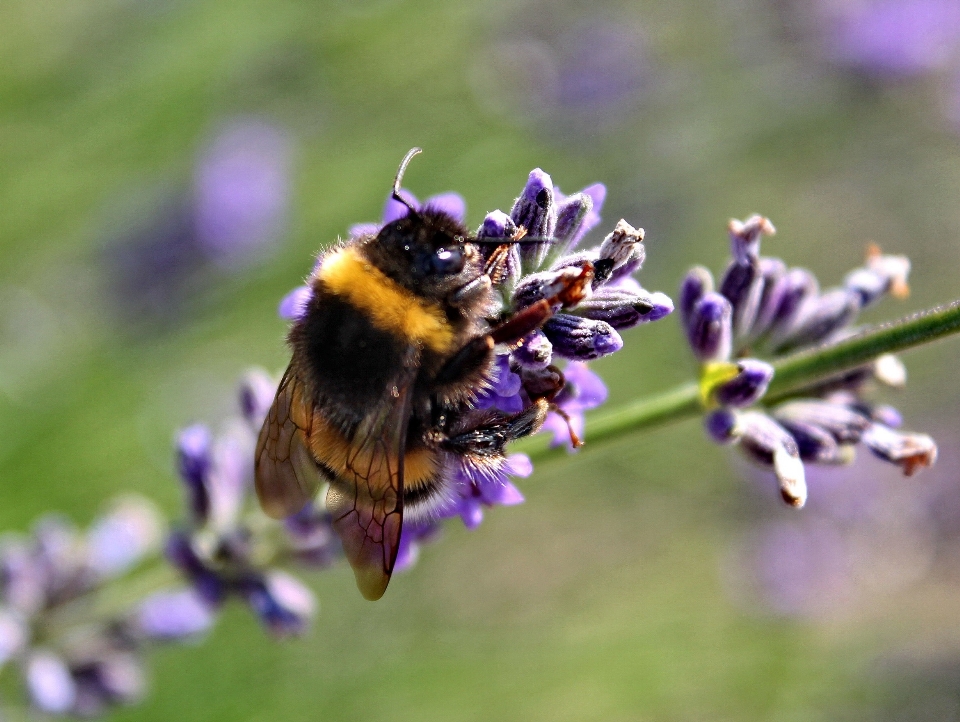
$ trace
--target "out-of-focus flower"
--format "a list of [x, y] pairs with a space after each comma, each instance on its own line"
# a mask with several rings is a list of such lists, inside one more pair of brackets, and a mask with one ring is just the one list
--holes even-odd
[[620, 23], [595, 18], [576, 21], [559, 32], [551, 33], [542, 22], [533, 28], [498, 33], [498, 39], [480, 52], [471, 71], [471, 80], [477, 102], [484, 109], [511, 120], [519, 119], [581, 133], [594, 133], [623, 118], [648, 96], [653, 81], [653, 74], [644, 34], [629, 23]]
[[897, 358], [886, 354], [858, 369], [820, 383], [797, 394], [796, 398], [759, 410], [746, 410], [762, 401], [774, 369], [768, 362], [751, 357], [754, 352], [774, 357], [806, 347], [841, 339], [854, 332], [852, 325], [861, 309], [889, 294], [902, 297], [908, 293], [907, 278], [910, 267], [907, 257], [886, 255], [871, 247], [865, 265], [847, 274], [842, 287], [821, 292], [815, 276], [803, 269], [788, 269], [781, 259], [760, 257], [760, 237], [775, 233], [772, 223], [758, 215], [743, 221], [731, 221], [729, 228], [733, 258], [715, 290], [712, 275], [704, 268], [691, 269], [681, 285], [679, 303], [690, 346], [701, 365], [701, 394], [706, 407], [715, 407], [706, 418], [707, 433], [718, 443], [735, 443], [750, 459], [775, 471], [785, 502], [801, 507], [807, 499], [804, 464], [842, 464], [852, 461], [854, 446], [860, 442], [878, 457], [898, 465], [907, 476], [935, 461], [938, 448], [928, 435], [898, 432], [899, 414], [888, 407], [867, 402], [863, 395], [870, 381], [897, 387], [905, 383], [905, 370]]
[[195, 223], [198, 244], [215, 262], [229, 264], [248, 261], [258, 255], [283, 232], [289, 210], [290, 192], [290, 144], [285, 135], [275, 126], [258, 119], [248, 118], [232, 121], [219, 131], [201, 155], [195, 171], [194, 192]]
[[254, 448], [257, 434], [275, 393], [276, 384], [264, 371], [249, 371], [240, 383], [239, 404], [241, 415], [226, 422], [223, 432], [215, 437], [205, 425], [191, 425], [180, 432], [177, 443], [178, 464], [187, 500], [187, 523], [170, 535], [166, 551], [168, 560], [191, 582], [191, 589], [163, 593], [145, 600], [135, 617], [136, 628], [152, 638], [193, 635], [208, 629], [223, 603], [232, 596], [244, 600], [272, 635], [285, 636], [304, 633], [316, 609], [310, 589], [274, 565], [287, 561], [314, 568], [326, 568], [340, 557], [340, 544], [332, 529], [328, 513], [319, 508], [308, 507], [282, 524], [267, 522], [259, 511], [250, 509]]
[[106, 618], [62, 617], [63, 611], [78, 603], [95, 598], [105, 587], [158, 551], [163, 525], [157, 509], [147, 500], [129, 494], [114, 501], [84, 534], [61, 516], [49, 515], [40, 519], [27, 537], [7, 536], [0, 544], [0, 665], [12, 659], [20, 659], [29, 700], [35, 708], [47, 714], [89, 716], [98, 714], [111, 705], [133, 703], [141, 697], [145, 687], [138, 636], [127, 634], [127, 609]]
[[273, 124], [257, 118], [237, 118], [224, 124], [200, 152], [190, 193], [175, 193], [160, 201], [110, 243], [105, 253], [117, 307], [121, 314], [134, 323], [176, 317], [195, 295], [213, 269], [234, 269], [254, 262], [266, 255], [286, 229], [290, 203], [291, 144], [285, 133]]

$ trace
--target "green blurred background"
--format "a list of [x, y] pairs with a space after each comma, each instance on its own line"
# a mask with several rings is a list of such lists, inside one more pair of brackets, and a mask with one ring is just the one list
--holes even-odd
[[[114, 493], [136, 489], [176, 516], [181, 502], [172, 462], [172, 435], [191, 420], [218, 423], [232, 409], [236, 379], [251, 364], [277, 371], [287, 359], [276, 303], [310, 271], [313, 254], [357, 222], [377, 220], [399, 159], [413, 145], [424, 147], [405, 180], [419, 197], [454, 189], [466, 197], [471, 226], [496, 207], [508, 209], [531, 168], [541, 166], [568, 193], [599, 180], [608, 186], [603, 231], [622, 217], [647, 229], [648, 262], [639, 276], [645, 287], [673, 294], [686, 267], [700, 262], [718, 271], [727, 255], [726, 221], [759, 211], [780, 230], [764, 250], [815, 271], [827, 287], [860, 262], [868, 241], [913, 258], [912, 297], [870, 310], [869, 321], [893, 317], [958, 296], [960, 132], [953, 47], [937, 22], [927, 28], [948, 51], [892, 71], [837, 48], [836, 4], [780, 0], [537, 2], [213, 0], [8, 0], [0, 11], [0, 523], [20, 531], [47, 509], [61, 510], [85, 525]], [[960, 719], [960, 536], [958, 440], [957, 341], [949, 340], [904, 357], [912, 379], [907, 393], [886, 395], [913, 428], [933, 433], [942, 443], [939, 467], [907, 480], [865, 458], [824, 485], [863, 484], [879, 509], [864, 525], [813, 507], [806, 522], [779, 506], [773, 484], [704, 440], [694, 421], [591, 450], [567, 460], [545, 462], [522, 486], [527, 504], [492, 510], [474, 533], [453, 523], [376, 605], [362, 601], [344, 567], [309, 578], [323, 605], [311, 634], [294, 642], [272, 642], [245, 610], [232, 606], [202, 646], [166, 648], [152, 658], [152, 691], [144, 704], [113, 717], [142, 720], [777, 720]], [[237, 125], [266, 129], [281, 198], [267, 240], [239, 258], [163, 251], [202, 185], [202, 159]], [[688, 379], [695, 372], [674, 318], [626, 333], [626, 350], [595, 365], [610, 386], [612, 406]], [[766, 554], [798, 577], [770, 593], [752, 561]], [[820, 522], [856, 548], [839, 566], [828, 563]], [[796, 531], [778, 548], [776, 528]], [[904, 43], [932, 42], [897, 30]]]

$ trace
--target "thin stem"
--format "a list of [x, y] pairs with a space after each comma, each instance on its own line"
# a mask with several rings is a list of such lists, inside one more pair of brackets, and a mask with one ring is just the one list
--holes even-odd
[[[773, 362], [775, 374], [764, 401], [775, 401], [801, 389], [867, 364], [882, 354], [906, 350], [952, 334], [960, 332], [960, 299], [950, 303], [911, 315], [897, 321], [873, 326], [847, 339], [790, 355]], [[640, 429], [658, 426], [696, 416], [702, 413], [698, 384], [690, 382], [658, 395], [638, 400], [623, 407], [589, 416], [587, 441], [590, 445], [619, 437]], [[535, 461], [553, 455], [562, 449], [548, 447], [548, 439], [539, 436], [516, 443], [512, 449], [526, 453]]]

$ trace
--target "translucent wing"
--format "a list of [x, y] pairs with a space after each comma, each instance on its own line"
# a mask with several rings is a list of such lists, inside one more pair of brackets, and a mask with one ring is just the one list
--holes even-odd
[[403, 510], [403, 465], [407, 429], [411, 411], [411, 384], [416, 371], [416, 366], [408, 365], [397, 385], [391, 387], [384, 401], [358, 428], [347, 452], [343, 474], [338, 473], [327, 492], [326, 505], [332, 516], [334, 527], [341, 539], [347, 558], [354, 570], [358, 587], [365, 598], [375, 600], [382, 596], [390, 580], [399, 547]]
[[303, 384], [290, 366], [280, 382], [274, 401], [260, 432], [255, 453], [255, 486], [261, 506], [268, 515], [275, 518], [283, 518], [300, 511], [315, 495], [323, 479], [308, 449], [308, 440], [313, 418], [313, 405], [305, 398]]

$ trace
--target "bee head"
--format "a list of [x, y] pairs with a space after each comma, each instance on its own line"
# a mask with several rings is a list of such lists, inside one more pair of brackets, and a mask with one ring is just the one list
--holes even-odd
[[466, 229], [458, 221], [442, 211], [427, 207], [419, 210], [411, 209], [408, 215], [386, 225], [379, 233], [376, 241], [380, 251], [390, 262], [390, 266], [398, 272], [399, 280], [420, 284], [428, 281], [441, 285], [446, 285], [445, 281], [452, 281], [464, 271], [468, 261], [476, 253], [466, 245], [468, 235]]
[[382, 228], [371, 247], [374, 257], [380, 257], [382, 269], [395, 279], [412, 290], [422, 293], [442, 295], [462, 284], [462, 275], [471, 263], [475, 264], [479, 256], [473, 246], [468, 243], [468, 233], [461, 223], [444, 211], [430, 207], [418, 208], [401, 195], [400, 186], [404, 172], [411, 159], [420, 152], [420, 148], [413, 148], [405, 156], [398, 170], [392, 189], [392, 198], [407, 207], [407, 215], [387, 224]]

